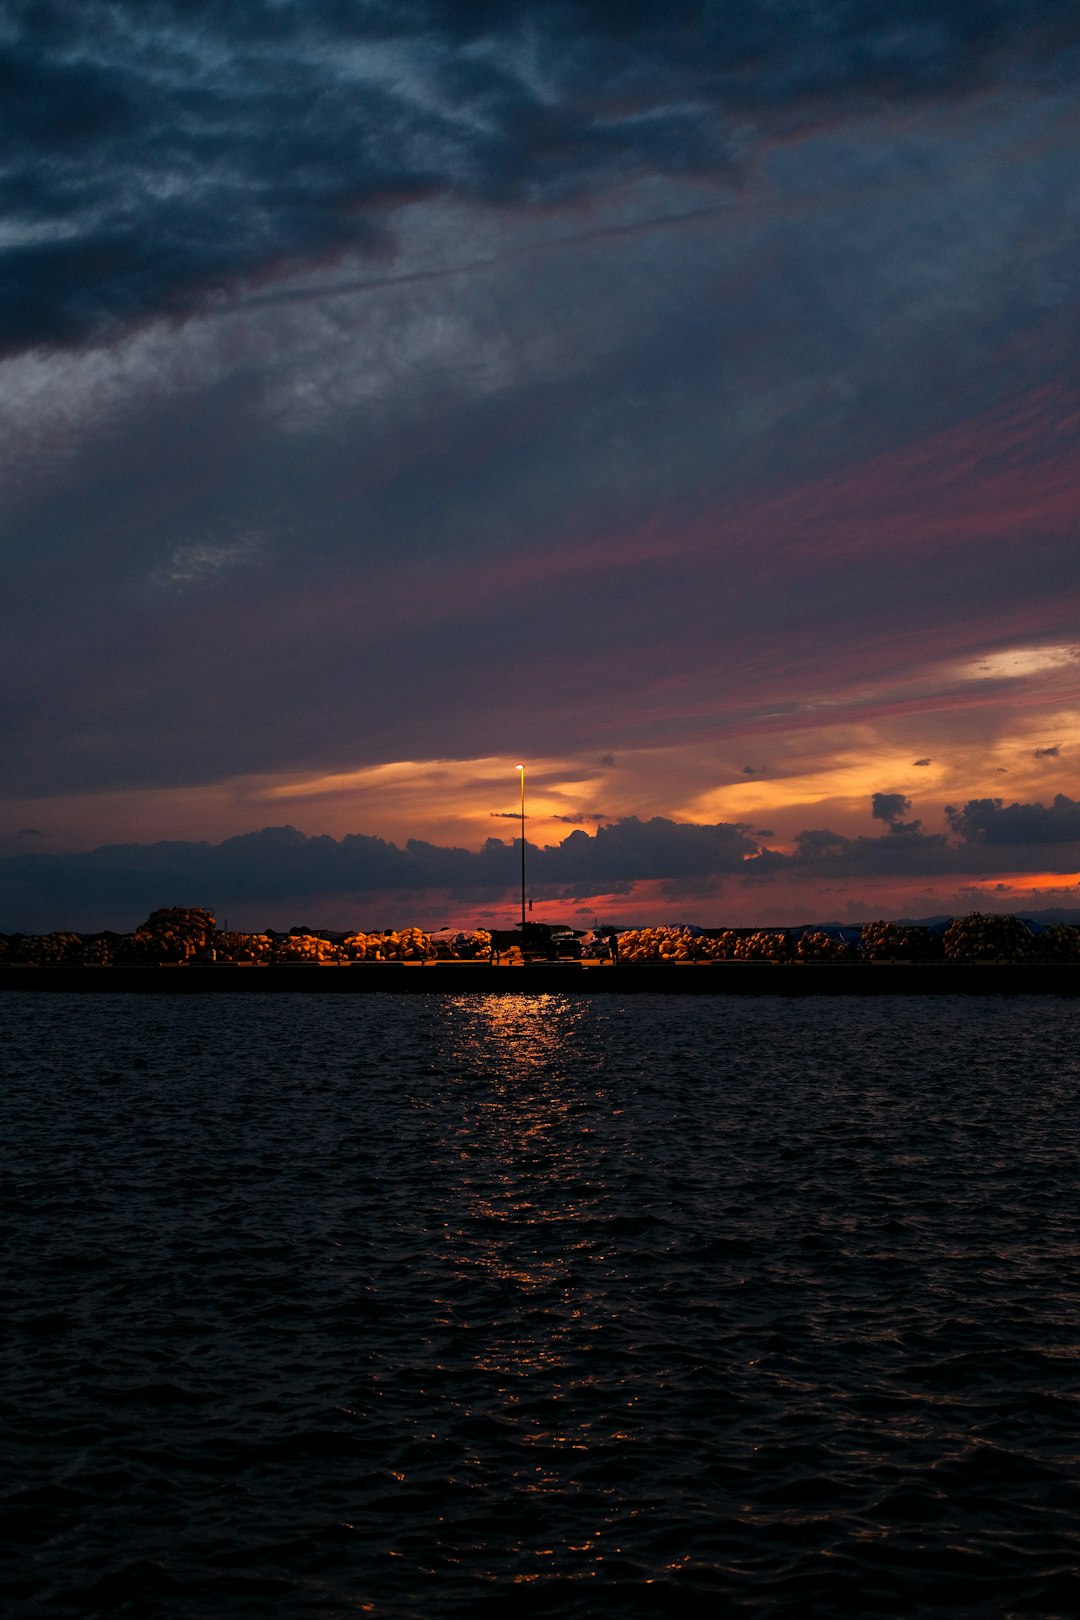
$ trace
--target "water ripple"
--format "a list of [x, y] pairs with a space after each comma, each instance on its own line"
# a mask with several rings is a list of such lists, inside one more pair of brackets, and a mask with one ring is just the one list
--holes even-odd
[[309, 998], [4, 997], [1, 1301], [8, 1333], [0, 1380], [5, 1611], [19, 1618], [377, 1615], [385, 1620], [679, 1615], [1062, 1616], [1080, 1608], [1079, 1008], [1024, 998], [859, 1004], [667, 997], [588, 1001], [554, 996]]

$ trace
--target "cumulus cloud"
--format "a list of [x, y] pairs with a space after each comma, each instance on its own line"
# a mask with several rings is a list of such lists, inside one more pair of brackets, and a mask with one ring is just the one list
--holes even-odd
[[[308, 836], [287, 825], [245, 834], [219, 843], [179, 841], [108, 846], [82, 853], [12, 855], [0, 861], [0, 915], [6, 927], [37, 928], [43, 915], [86, 929], [125, 916], [135, 921], [156, 905], [178, 903], [210, 903], [222, 911], [240, 904], [273, 906], [291, 899], [330, 894], [358, 898], [391, 890], [408, 897], [442, 890], [463, 899], [491, 898], [512, 890], [518, 882], [520, 844], [489, 838], [478, 852], [412, 839], [402, 846], [367, 835]], [[577, 829], [556, 846], [529, 849], [529, 888], [532, 896], [588, 896], [627, 891], [642, 880], [710, 882], [715, 876], [737, 872], [759, 846], [746, 828], [737, 824], [700, 825], [631, 817], [598, 828], [593, 834]]]
[[[223, 914], [231, 908], [272, 908], [321, 896], [362, 909], [375, 897], [396, 895], [401, 906], [422, 907], [427, 896], [447, 895], [463, 903], [494, 902], [518, 890], [520, 843], [490, 837], [478, 851], [411, 839], [400, 845], [369, 835], [309, 836], [287, 826], [266, 828], [216, 843], [180, 841], [116, 845], [68, 855], [26, 851], [0, 859], [0, 926], [8, 928], [132, 926], [155, 905], [185, 903], [210, 904]], [[625, 817], [587, 832], [579, 827], [553, 846], [528, 846], [528, 889], [534, 899], [585, 900], [605, 895], [626, 895], [644, 883], [671, 901], [708, 899], [728, 884], [859, 879], [965, 878], [986, 881], [999, 874], [1075, 869], [1080, 859], [1080, 803], [1059, 794], [1051, 807], [977, 799], [947, 811], [951, 835], [924, 833], [920, 821], [904, 822], [910, 803], [902, 794], [875, 794], [871, 810], [887, 829], [880, 836], [854, 838], [828, 828], [804, 829], [788, 853], [768, 847], [769, 832], [737, 823], [703, 824]]]
[[972, 799], [962, 806], [946, 806], [946, 816], [953, 832], [964, 844], [995, 845], [1043, 845], [1066, 844], [1080, 841], [1080, 802], [1058, 793], [1049, 807], [1039, 802], [1006, 804], [999, 798]]
[[982, 871], [972, 852], [963, 853], [943, 835], [923, 833], [917, 826], [911, 830], [891, 828], [878, 838], [850, 837], [828, 828], [806, 829], [796, 836], [792, 853], [765, 849], [745, 863], [744, 872], [749, 881], [780, 878], [815, 878], [820, 879], [929, 877]]
[[[1004, 805], [1000, 799], [972, 799], [962, 806], [946, 806], [946, 817], [951, 835], [924, 833], [921, 821], [904, 822], [910, 803], [902, 794], [874, 794], [871, 813], [886, 824], [887, 832], [878, 838], [851, 837], [826, 828], [804, 830], [796, 836], [792, 853], [763, 849], [745, 863], [744, 871], [749, 879], [810, 875], [828, 879], [972, 876], [990, 877], [1000, 872], [1042, 871], [1048, 868], [1071, 872], [1080, 861], [1080, 829], [1080, 803], [1058, 794], [1050, 808], [1037, 803]], [[1056, 858], [1047, 851], [1052, 845], [1066, 846]]]
[[922, 823], [918, 820], [906, 822], [902, 819], [911, 808], [911, 800], [899, 793], [875, 792], [872, 797], [871, 812], [873, 818], [885, 822], [891, 834], [911, 836], [920, 832]]
[[896, 825], [901, 821], [903, 816], [911, 807], [911, 801], [902, 794], [894, 793], [875, 792], [872, 797], [871, 812], [873, 818], [882, 820], [889, 825]]
[[711, 824], [677, 823], [658, 816], [645, 821], [635, 817], [628, 817], [598, 827], [593, 835], [577, 829], [556, 847], [538, 851], [532, 867], [537, 883], [606, 885], [737, 872], [746, 858], [756, 853], [759, 846], [747, 827], [741, 824]]

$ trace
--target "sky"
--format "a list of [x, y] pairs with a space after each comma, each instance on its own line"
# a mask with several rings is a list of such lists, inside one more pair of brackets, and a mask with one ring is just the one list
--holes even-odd
[[4, 593], [0, 694], [0, 929], [133, 927], [157, 904], [210, 905], [234, 927], [511, 924], [519, 906], [518, 763], [526, 765], [529, 897], [546, 919], [752, 925], [1080, 906], [1080, 13], [1073, 0], [641, 0], [10, 0], [0, 15], [5, 154], [0, 169], [0, 499]]

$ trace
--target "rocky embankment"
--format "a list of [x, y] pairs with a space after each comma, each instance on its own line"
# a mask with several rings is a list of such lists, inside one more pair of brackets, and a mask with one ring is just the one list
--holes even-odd
[[154, 911], [132, 934], [56, 932], [39, 935], [0, 935], [0, 989], [86, 991], [376, 990], [442, 992], [672, 992], [763, 994], [993, 993], [1080, 994], [1080, 928], [1058, 923], [1042, 930], [1013, 916], [970, 914], [936, 929], [877, 921], [856, 929], [753, 930], [662, 927], [588, 933], [529, 925], [523, 941], [518, 930], [428, 933], [419, 928], [322, 932], [307, 928], [249, 933], [220, 930], [210, 909], [171, 906]]

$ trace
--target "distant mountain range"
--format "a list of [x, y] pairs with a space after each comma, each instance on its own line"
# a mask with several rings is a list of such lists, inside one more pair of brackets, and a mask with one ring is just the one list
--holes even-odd
[[[983, 915], [1012, 915], [1029, 924], [1033, 923], [1040, 927], [1047, 927], [1055, 922], [1080, 926], [1080, 908], [1049, 908], [1033, 911], [1014, 910], [1005, 908], [993, 908]], [[943, 927], [960, 914], [955, 911], [917, 918], [903, 917], [886, 919], [900, 926]], [[817, 929], [840, 929], [849, 930], [860, 927], [856, 924], [833, 922], [792, 925], [791, 933]]]

